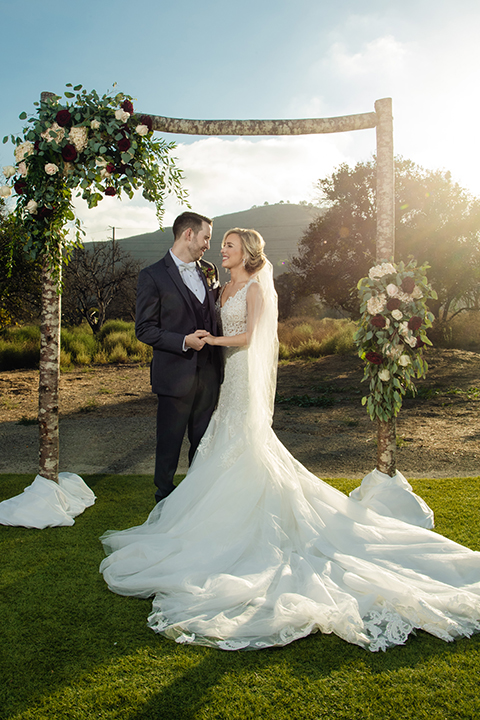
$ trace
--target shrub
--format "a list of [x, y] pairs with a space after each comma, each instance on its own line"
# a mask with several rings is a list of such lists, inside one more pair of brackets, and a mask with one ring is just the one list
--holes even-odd
[[39, 364], [40, 344], [39, 331], [36, 339], [32, 338], [28, 340], [22, 339], [22, 334], [9, 334], [8, 340], [0, 337], [0, 370], [9, 370], [27, 368], [37, 368]]
[[117, 343], [110, 352], [109, 355], [110, 362], [115, 363], [125, 363], [129, 361], [128, 353], [124, 346], [120, 343]]
[[353, 337], [355, 326], [353, 322], [343, 319], [324, 318], [320, 320], [310, 317], [306, 323], [305, 318], [293, 318], [279, 324], [279, 360], [285, 360], [299, 358], [314, 358], [331, 354], [347, 354], [355, 351]]

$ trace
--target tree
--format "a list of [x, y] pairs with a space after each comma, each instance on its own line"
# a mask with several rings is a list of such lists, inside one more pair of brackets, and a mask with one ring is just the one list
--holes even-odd
[[41, 270], [39, 265], [22, 251], [27, 239], [20, 226], [15, 221], [15, 217], [7, 211], [3, 198], [0, 202], [0, 329], [16, 323], [30, 321], [38, 318], [40, 310], [40, 284]]
[[68, 322], [75, 323], [82, 319], [86, 319], [95, 334], [100, 330], [108, 316], [108, 310], [114, 300], [120, 296], [127, 298], [133, 296], [137, 277], [141, 264], [128, 253], [123, 252], [118, 244], [112, 241], [94, 244], [93, 249], [75, 248], [64, 270], [64, 280], [62, 317]]
[[[425, 170], [408, 160], [396, 158], [396, 261], [406, 261], [413, 256], [418, 264], [429, 263], [428, 277], [439, 298], [428, 304], [441, 323], [451, 314], [479, 307], [478, 288], [480, 277], [480, 199], [472, 197], [452, 180], [449, 172]], [[359, 303], [356, 290], [357, 283], [375, 263], [376, 203], [376, 184], [375, 161], [357, 163], [353, 169], [344, 163], [331, 176], [319, 181], [318, 185], [326, 211], [311, 223], [300, 242], [298, 256], [292, 260], [292, 269], [304, 280], [306, 291], [318, 293], [325, 304], [348, 311], [355, 318], [359, 318]]]

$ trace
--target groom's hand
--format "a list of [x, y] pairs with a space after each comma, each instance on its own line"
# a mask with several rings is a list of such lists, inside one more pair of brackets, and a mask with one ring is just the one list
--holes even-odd
[[190, 348], [196, 351], [200, 351], [204, 347], [205, 343], [205, 337], [209, 335], [208, 331], [201, 329], [191, 334], [185, 336], [185, 347]]

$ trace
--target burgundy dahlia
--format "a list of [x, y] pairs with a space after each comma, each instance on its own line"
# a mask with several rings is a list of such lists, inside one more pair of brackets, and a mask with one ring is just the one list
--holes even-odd
[[418, 316], [413, 316], [408, 322], [408, 328], [414, 332], [418, 330], [421, 326], [422, 324], [422, 320], [423, 319]]
[[133, 105], [130, 100], [125, 100], [121, 105], [121, 107], [124, 111], [130, 113], [128, 114], [133, 114], [134, 110]]
[[108, 163], [105, 168], [108, 173], [113, 173], [115, 169], [115, 165], [112, 163]]
[[153, 121], [151, 116], [147, 115], [142, 115], [140, 118], [140, 124], [142, 124], [148, 127], [149, 131], [152, 131], [153, 127]]
[[38, 210], [37, 214], [39, 218], [44, 219], [51, 217], [53, 214], [53, 209], [45, 206], [43, 206]]
[[370, 321], [371, 324], [376, 327], [380, 328], [384, 328], [386, 324], [386, 320], [383, 315], [377, 314]]
[[131, 147], [131, 143], [129, 139], [127, 137], [123, 137], [118, 143], [118, 149], [122, 152], [126, 152]]
[[65, 162], [73, 162], [77, 157], [77, 151], [74, 145], [72, 144], [68, 144], [62, 148], [62, 158], [63, 158]]
[[68, 125], [71, 121], [71, 116], [70, 112], [66, 109], [65, 109], [58, 111], [55, 118], [57, 123], [60, 127], [64, 127]]
[[25, 194], [25, 193], [27, 189], [27, 183], [24, 179], [19, 179], [14, 183], [14, 187], [15, 191], [18, 195]]
[[382, 355], [378, 353], [373, 351], [368, 351], [365, 356], [367, 360], [373, 364], [378, 365], [382, 364], [383, 360], [383, 356]]
[[397, 298], [392, 298], [387, 301], [386, 307], [390, 312], [394, 310], [399, 309], [401, 305], [401, 301]]
[[416, 339], [416, 348], [418, 349], [423, 347], [426, 345], [418, 336]]
[[411, 277], [405, 277], [402, 282], [402, 289], [405, 293], [410, 294], [412, 293], [415, 287], [415, 282], [413, 278]]
[[110, 186], [105, 189], [105, 195], [108, 196], [114, 196], [116, 195], [116, 191], [114, 187]]

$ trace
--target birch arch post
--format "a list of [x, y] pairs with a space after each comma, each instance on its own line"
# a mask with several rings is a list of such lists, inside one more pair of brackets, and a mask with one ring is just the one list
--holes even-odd
[[[7, 184], [1, 187], [2, 198], [16, 193], [15, 217], [27, 237], [22, 249], [42, 265], [42, 294], [39, 387], [39, 473], [26, 494], [1, 502], [0, 523], [38, 527], [73, 524], [72, 518], [95, 500], [93, 494], [80, 477], [71, 473], [59, 473], [59, 405], [61, 274], [66, 248], [75, 244], [67, 241], [67, 223], [74, 220], [78, 242], [81, 229], [72, 204], [72, 192], [82, 196], [90, 207], [95, 207], [104, 196], [126, 195], [132, 199], [135, 190], [141, 187], [144, 198], [155, 204], [160, 225], [165, 196], [172, 191], [182, 203], [187, 196], [181, 184], [182, 174], [169, 154], [175, 145], [154, 137], [151, 116], [135, 114], [131, 96], [121, 93], [100, 96], [94, 91], [88, 93], [79, 85], [68, 84], [64, 102], [58, 94], [42, 92], [36, 115], [30, 117], [21, 137], [9, 136], [15, 147], [15, 164], [2, 168]], [[47, 497], [51, 503], [52, 515], [35, 518], [35, 505]], [[27, 120], [27, 113], [20, 113], [20, 120]]]
[[[393, 134], [392, 98], [386, 98], [375, 101], [374, 112], [328, 118], [285, 120], [204, 120], [178, 119], [152, 115], [153, 129], [167, 133], [198, 135], [273, 136], [335, 133], [376, 128], [377, 174], [377, 215], [376, 260], [380, 263], [393, 260], [395, 240], [395, 188]], [[396, 428], [395, 417], [385, 421], [378, 419], [377, 434], [377, 470], [393, 477], [396, 472]]]

